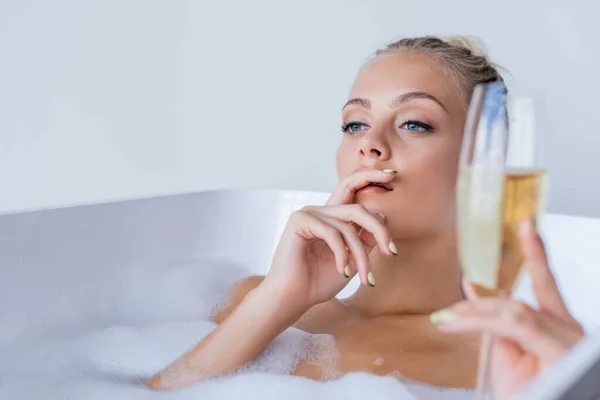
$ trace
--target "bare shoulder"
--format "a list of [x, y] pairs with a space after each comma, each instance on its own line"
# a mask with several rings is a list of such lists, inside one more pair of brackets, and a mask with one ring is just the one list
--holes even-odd
[[214, 321], [219, 324], [223, 322], [238, 306], [244, 299], [248, 293], [260, 285], [266, 277], [264, 276], [258, 275], [254, 275], [243, 278], [233, 286], [228, 295], [225, 305], [220, 310], [214, 318]]
[[329, 333], [338, 327], [342, 324], [353, 321], [354, 314], [341, 302], [335, 298], [325, 302], [314, 306], [307, 311], [294, 325], [295, 328], [314, 334]]
[[[339, 318], [347, 320], [348, 316], [344, 306], [335, 298], [329, 301], [315, 306], [308, 310], [293, 326], [299, 329], [312, 333], [323, 333], [325, 329], [338, 322]], [[234, 285], [227, 296], [225, 304], [214, 317], [213, 319], [218, 325], [226, 320], [241, 303], [250, 292], [258, 287], [264, 280], [266, 276], [258, 275], [244, 277]]]

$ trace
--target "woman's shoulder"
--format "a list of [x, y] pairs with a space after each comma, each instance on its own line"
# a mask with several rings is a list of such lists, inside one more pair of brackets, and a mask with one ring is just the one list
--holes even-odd
[[[335, 316], [344, 315], [348, 314], [343, 312], [345, 308], [340, 301], [335, 298], [331, 300], [312, 307], [293, 325], [294, 327], [308, 332], [319, 331], [328, 326], [336, 320]], [[213, 318], [216, 323], [220, 324], [241, 304], [244, 299], [250, 292], [258, 287], [265, 279], [265, 275], [252, 275], [241, 279], [235, 283], [227, 295], [225, 301]]]
[[265, 278], [263, 275], [252, 275], [241, 279], [231, 289], [224, 304], [217, 314], [213, 318], [215, 322], [219, 324], [225, 320], [237, 307], [244, 299], [246, 295], [260, 285]]

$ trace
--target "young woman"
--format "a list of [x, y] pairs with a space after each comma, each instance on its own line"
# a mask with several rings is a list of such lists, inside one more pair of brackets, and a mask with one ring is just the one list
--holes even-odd
[[[306, 207], [292, 215], [281, 238], [268, 275], [249, 277], [236, 286], [230, 304], [216, 316], [217, 328], [188, 353], [148, 381], [147, 385], [154, 388], [174, 388], [231, 372], [254, 359], [283, 331], [291, 326], [310, 333], [326, 333], [335, 336], [338, 353], [333, 364], [334, 374], [327, 370], [332, 363], [325, 360], [297, 365], [295, 374], [318, 380], [358, 370], [380, 375], [391, 374], [441, 388], [473, 388], [475, 384], [481, 324], [484, 310], [494, 310], [493, 301], [471, 301], [434, 315], [432, 320], [445, 328], [439, 329], [430, 319], [430, 314], [462, 301], [461, 276], [457, 255], [455, 187], [459, 152], [470, 96], [476, 83], [502, 80], [496, 68], [469, 40], [458, 38], [417, 37], [400, 40], [379, 51], [359, 72], [342, 111], [342, 139], [337, 154], [339, 182], [326, 205]], [[334, 298], [356, 273], [363, 284], [353, 296], [342, 301]], [[581, 330], [571, 318], [568, 322], [576, 336]], [[507, 308], [518, 315], [526, 308]], [[566, 309], [560, 309], [560, 315], [568, 319]], [[460, 314], [469, 322], [460, 325]], [[528, 243], [535, 242], [530, 233]]]

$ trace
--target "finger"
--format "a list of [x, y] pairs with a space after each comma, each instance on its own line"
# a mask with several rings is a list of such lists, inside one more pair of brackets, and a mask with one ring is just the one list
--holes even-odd
[[338, 229], [312, 214], [304, 211], [296, 211], [292, 216], [296, 234], [306, 240], [319, 239], [324, 240], [334, 254], [336, 262], [336, 268], [341, 275], [344, 275], [344, 270], [349, 261], [349, 256], [344, 238]]
[[[524, 377], [530, 377], [535, 375], [540, 369], [539, 357], [532, 353], [524, 351], [517, 342], [509, 339], [496, 336], [495, 345], [493, 351], [493, 360], [495, 372], [494, 374], [499, 380], [499, 384], [507, 389], [511, 387], [514, 389], [520, 386], [517, 382], [521, 382]], [[507, 393], [498, 397], [502, 399], [509, 398], [511, 393]]]
[[356, 230], [351, 226], [347, 222], [326, 216], [321, 216], [325, 221], [339, 231], [353, 259], [353, 264], [357, 271], [361, 282], [366, 285], [374, 286], [374, 279], [372, 274], [368, 257], [367, 245], [360, 239]]
[[505, 315], [491, 314], [480, 313], [476, 315], [462, 315], [452, 322], [436, 325], [441, 330], [447, 332], [459, 333], [474, 332], [488, 332], [496, 336], [512, 340], [525, 350], [533, 353], [545, 359], [555, 359], [569, 349], [559, 340], [554, 336], [552, 331], [540, 330], [540, 322], [531, 322], [519, 321]]
[[464, 314], [477, 311], [486, 312], [497, 312], [500, 310], [510, 310], [514, 315], [519, 315], [531, 312], [532, 313], [537, 313], [537, 311], [533, 309], [528, 305], [516, 300], [497, 297], [484, 297], [468, 301], [462, 301], [458, 302], [448, 309], [460, 314]]
[[574, 322], [573, 318], [570, 314], [561, 296], [557, 285], [549, 266], [546, 252], [543, 243], [534, 226], [531, 220], [522, 222], [519, 231], [519, 236], [524, 255], [526, 267], [531, 277], [534, 292], [542, 309], [550, 313]]
[[495, 360], [504, 364], [505, 365], [514, 365], [523, 357], [524, 353], [521, 347], [515, 342], [511, 340], [497, 336], [496, 341], [496, 350], [493, 356]]
[[[349, 254], [349, 260], [347, 264], [344, 269], [344, 277], [348, 279], [353, 278], [357, 274], [358, 270], [355, 260], [353, 258], [351, 253], [347, 253]], [[349, 225], [354, 228], [362, 242], [366, 253], [369, 254], [372, 250], [376, 244], [375, 240], [372, 238], [372, 244], [366, 243], [361, 236], [361, 228], [353, 223]], [[346, 250], [349, 250], [346, 245]]]
[[354, 277], [358, 272], [358, 268], [356, 267], [356, 263], [353, 259], [351, 255], [350, 260], [346, 266], [344, 270], [344, 277], [348, 279], [350, 279]]
[[482, 301], [476, 302], [463, 302], [441, 312], [441, 316], [432, 315], [432, 321], [441, 330], [449, 332], [489, 332], [495, 335], [513, 340], [522, 348], [544, 358], [559, 356], [575, 343], [579, 337], [570, 327], [561, 321], [557, 322], [554, 317], [537, 312], [525, 304], [510, 300]]
[[[361, 227], [359, 227], [359, 229], [358, 234], [362, 241], [369, 247], [369, 251], [373, 249], [377, 244], [377, 241], [375, 237], [372, 233], [367, 230], [366, 230]], [[384, 225], [385, 223], [385, 217], [383, 213], [379, 213], [375, 214], [376, 218], [379, 218]]]
[[306, 210], [310, 212], [315, 212], [319, 214], [356, 224], [361, 228], [371, 233], [374, 237], [380, 249], [384, 254], [393, 255], [397, 254], [396, 245], [392, 242], [390, 233], [380, 217], [372, 214], [359, 204], [353, 204], [351, 205], [342, 205], [326, 207], [307, 207]]
[[475, 300], [479, 299], [479, 297], [470, 281], [466, 278], [463, 278], [462, 281], [463, 292], [468, 300]]
[[388, 169], [384, 170], [374, 170], [362, 171], [348, 176], [339, 182], [326, 203], [328, 205], [349, 204], [353, 202], [354, 195], [356, 191], [373, 182], [387, 183], [391, 181], [397, 172], [395, 170]]
[[[555, 326], [561, 326], [577, 335], [583, 335], [583, 331], [578, 323], [570, 321], [543, 311], [537, 311], [527, 304], [516, 300], [490, 297], [476, 299], [471, 301], [465, 301], [459, 302], [448, 309], [461, 315], [465, 314], [481, 312], [491, 314], [501, 314], [508, 315], [519, 320], [526, 320], [531, 319], [535, 316], [542, 315], [545, 324]], [[562, 329], [557, 329], [557, 336]]]

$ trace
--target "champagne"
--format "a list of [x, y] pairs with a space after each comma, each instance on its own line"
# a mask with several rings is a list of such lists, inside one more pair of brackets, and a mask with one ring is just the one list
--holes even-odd
[[544, 171], [529, 169], [514, 169], [498, 170], [463, 167], [459, 173], [458, 186], [458, 208], [459, 250], [461, 264], [467, 279], [471, 281], [478, 295], [483, 296], [503, 295], [509, 297], [522, 270], [523, 258], [518, 232], [520, 224], [525, 220], [531, 218], [535, 221], [544, 212], [547, 190], [547, 175]]
[[[532, 99], [522, 98], [509, 98], [504, 82], [495, 81], [476, 85], [472, 95], [466, 121], [459, 163], [459, 174], [457, 186], [457, 204], [460, 263], [465, 277], [472, 282], [475, 290], [479, 296], [497, 296], [506, 297], [510, 295], [521, 270], [523, 259], [518, 233], [518, 228], [523, 220], [530, 218], [537, 219], [541, 214], [544, 207], [546, 184], [545, 173], [531, 168], [535, 161], [534, 108]], [[494, 335], [488, 331], [483, 336], [477, 375], [476, 399], [483, 400], [488, 389]], [[523, 168], [517, 171], [506, 166]]]

